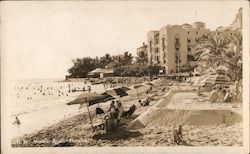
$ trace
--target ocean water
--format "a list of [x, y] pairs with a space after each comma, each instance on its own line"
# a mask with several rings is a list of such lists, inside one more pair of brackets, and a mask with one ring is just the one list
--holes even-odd
[[[10, 116], [11, 120], [10, 127], [12, 131], [12, 138], [15, 137], [34, 132], [34, 131], [39, 130], [63, 119], [86, 111], [85, 107], [84, 109], [79, 109], [79, 105], [72, 105], [68, 106], [66, 103], [75, 99], [79, 95], [84, 92], [80, 91], [72, 92], [72, 89], [80, 90], [84, 88], [84, 86], [86, 90], [88, 86], [91, 86], [92, 91], [99, 92], [105, 91], [103, 84], [93, 85], [89, 84], [91, 83], [77, 82], [62, 82], [62, 80], [52, 79], [44, 79], [42, 80], [22, 80], [16, 81], [11, 88], [10, 97]], [[19, 125], [14, 125], [15, 117], [18, 117], [22, 123]]]

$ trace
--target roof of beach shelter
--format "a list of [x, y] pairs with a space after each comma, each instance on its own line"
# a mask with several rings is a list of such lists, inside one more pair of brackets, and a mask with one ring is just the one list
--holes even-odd
[[96, 69], [89, 72], [90, 74], [95, 73], [114, 73], [114, 70], [113, 69], [101, 68], [96, 68]]

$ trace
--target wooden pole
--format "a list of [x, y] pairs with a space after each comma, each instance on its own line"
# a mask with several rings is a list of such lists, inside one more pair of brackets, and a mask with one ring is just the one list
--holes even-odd
[[136, 89], [137, 91], [138, 100], [139, 100], [139, 96], [138, 89]]
[[176, 142], [177, 144], [178, 140], [178, 134], [176, 133], [178, 133], [176, 129], [173, 130], [174, 142]]
[[91, 124], [92, 129], [94, 132], [94, 127], [92, 121], [92, 120], [89, 109], [88, 103], [86, 97], [85, 100], [88, 112]]
[[182, 125], [179, 125], [178, 133], [181, 137], [182, 135]]

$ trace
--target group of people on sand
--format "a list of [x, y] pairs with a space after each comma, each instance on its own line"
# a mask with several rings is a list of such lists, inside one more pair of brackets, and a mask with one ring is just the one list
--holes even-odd
[[150, 81], [150, 78], [148, 77], [107, 77], [106, 80], [107, 83], [111, 84], [111, 85], [115, 83], [117, 84], [122, 83], [128, 85], [136, 84], [145, 82], [146, 81]]
[[136, 109], [136, 107], [134, 103], [132, 106], [130, 106], [129, 110], [125, 111], [123, 106], [120, 100], [116, 100], [118, 101], [112, 101], [111, 103], [108, 111], [109, 113], [106, 117], [105, 122], [106, 130], [107, 132], [114, 131], [116, 130], [119, 124], [120, 124], [123, 117], [129, 117], [133, 114]]
[[112, 117], [118, 120], [118, 123], [121, 119], [121, 117], [124, 112], [124, 109], [122, 105], [120, 100], [115, 101], [117, 102], [113, 101], [111, 102], [109, 110], [110, 112], [110, 117]]

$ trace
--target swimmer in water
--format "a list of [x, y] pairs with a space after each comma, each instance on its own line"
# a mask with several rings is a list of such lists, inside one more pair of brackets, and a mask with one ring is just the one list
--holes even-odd
[[17, 118], [19, 117], [15, 117], [16, 120], [15, 120], [13, 124], [15, 124], [20, 125], [21, 123], [19, 119]]

